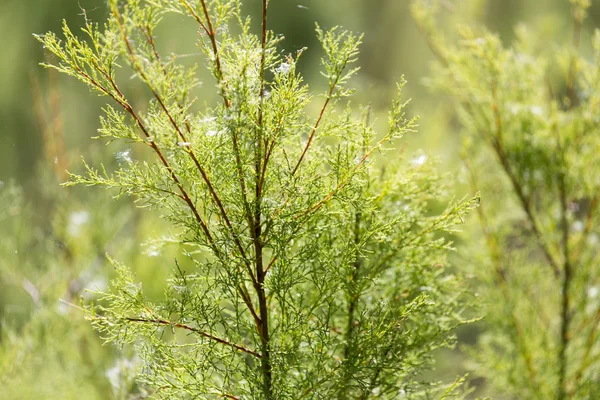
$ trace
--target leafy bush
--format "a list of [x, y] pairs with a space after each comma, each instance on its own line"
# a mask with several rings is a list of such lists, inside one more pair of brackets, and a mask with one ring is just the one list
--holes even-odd
[[[51, 32], [38, 38], [59, 61], [51, 67], [76, 78], [110, 100], [101, 119], [100, 138], [136, 144], [135, 152], [123, 152], [118, 170], [85, 164], [83, 174], [72, 174], [68, 185], [104, 186], [135, 197], [139, 205], [171, 221], [175, 230], [153, 244], [180, 243], [187, 267], [176, 259], [163, 302], [150, 302], [128, 267], [111, 259], [118, 275], [109, 292], [98, 292], [99, 299], [86, 307], [88, 317], [107, 341], [121, 344], [134, 343], [144, 364], [138, 380], [159, 398], [363, 398], [425, 397], [458, 395], [459, 381], [447, 386], [423, 382], [420, 373], [431, 365], [433, 349], [454, 344], [452, 329], [465, 322], [460, 299], [466, 287], [461, 277], [449, 271], [446, 256], [452, 245], [446, 237], [478, 203], [478, 198], [452, 202], [439, 216], [430, 211], [446, 193], [450, 177], [437, 174], [422, 153], [409, 160], [391, 145], [416, 128], [416, 118], [407, 117], [400, 93], [390, 109], [388, 130], [376, 133], [368, 106], [357, 117], [347, 101], [353, 91], [346, 85], [358, 69], [353, 67], [362, 38], [338, 28], [316, 31], [324, 52], [322, 67], [328, 86], [313, 117], [313, 94], [296, 69], [303, 50], [286, 56], [278, 49], [282, 38], [267, 29], [267, 0], [262, 1], [261, 33], [253, 35], [250, 20], [243, 16], [236, 0], [110, 0], [110, 16], [103, 29], [87, 21], [82, 40], [64, 24], [64, 42]], [[164, 16], [171, 13], [191, 19], [199, 29], [198, 43], [222, 101], [201, 107], [195, 103], [199, 85], [195, 68], [181, 64], [177, 56], [160, 54], [155, 32]], [[124, 82], [131, 73], [145, 88], [151, 99], [142, 107], [127, 97]]]
[[487, 204], [478, 209], [480, 225], [474, 244], [473, 270], [480, 278], [487, 303], [487, 329], [473, 355], [477, 363], [476, 371], [485, 376], [497, 391], [520, 399], [586, 399], [599, 397], [598, 375], [600, 366], [598, 334], [600, 307], [598, 292], [599, 217], [598, 213], [600, 128], [598, 114], [600, 95], [600, 31], [596, 30], [591, 41], [593, 52], [590, 58], [581, 46], [583, 24], [590, 2], [586, 0], [571, 0], [573, 23], [571, 42], [563, 46], [535, 40], [539, 36], [524, 25], [517, 26], [515, 43], [505, 47], [498, 36], [483, 29], [463, 26], [459, 30], [460, 40], [457, 45], [448, 44], [436, 29], [436, 12], [427, 1], [414, 2], [414, 14], [439, 60], [430, 83], [436, 89], [452, 94], [464, 133], [464, 159], [473, 187], [486, 193]]

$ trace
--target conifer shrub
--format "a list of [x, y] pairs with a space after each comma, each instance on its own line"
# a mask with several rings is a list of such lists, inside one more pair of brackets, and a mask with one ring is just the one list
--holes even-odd
[[572, 34], [564, 34], [566, 44], [551, 43], [524, 25], [517, 26], [515, 43], [505, 45], [498, 36], [480, 27], [460, 26], [457, 44], [446, 41], [437, 29], [439, 5], [417, 0], [413, 5], [414, 14], [439, 60], [429, 81], [433, 88], [452, 95], [463, 131], [463, 157], [471, 185], [486, 194], [486, 201], [478, 211], [480, 225], [473, 239], [472, 270], [480, 279], [480, 292], [487, 301], [486, 330], [472, 354], [476, 373], [485, 377], [495, 393], [518, 399], [590, 399], [599, 397], [600, 345], [598, 332], [600, 317], [598, 257], [600, 253], [598, 195], [600, 187], [600, 127], [599, 123], [600, 77], [600, 31], [596, 30], [590, 40], [583, 34], [585, 17], [591, 3], [587, 0], [571, 0]]
[[[389, 113], [387, 130], [376, 131], [368, 107], [356, 114], [348, 103], [353, 91], [346, 85], [358, 69], [355, 65], [361, 37], [337, 28], [316, 31], [323, 50], [322, 73], [328, 83], [326, 93], [313, 93], [296, 70], [303, 50], [287, 55], [279, 47], [283, 38], [268, 30], [267, 1], [263, 0], [259, 34], [254, 33], [237, 0], [109, 0], [110, 15], [103, 28], [86, 20], [82, 39], [64, 25], [62, 41], [53, 32], [37, 37], [57, 60], [47, 66], [74, 77], [108, 99], [99, 131], [102, 140], [132, 143], [137, 152], [123, 154], [119, 169], [83, 164], [83, 173], [70, 175], [68, 185], [102, 186], [134, 197], [140, 206], [172, 222], [174, 232], [163, 241], [181, 245], [181, 256], [174, 261], [165, 260], [173, 271], [162, 302], [150, 302], [132, 272], [117, 260], [109, 259], [118, 274], [109, 291], [97, 292], [97, 301], [86, 305], [86, 315], [108, 343], [134, 344], [143, 364], [137, 381], [155, 398], [302, 399], [422, 398], [460, 396], [460, 379], [447, 385], [423, 381], [421, 373], [433, 363], [433, 350], [454, 344], [453, 329], [468, 321], [462, 316], [465, 281], [448, 267], [447, 256], [452, 247], [448, 237], [478, 203], [478, 197], [451, 202], [441, 214], [431, 211], [448, 192], [449, 176], [439, 174], [423, 154], [411, 159], [393, 147], [405, 134], [415, 131], [417, 119], [406, 115], [406, 104], [400, 97], [403, 81]], [[194, 102], [200, 91], [211, 90], [212, 84], [199, 89], [195, 68], [183, 65], [175, 54], [161, 54], [156, 30], [167, 13], [197, 25], [204, 64], [213, 75], [221, 101], [201, 107]], [[123, 87], [131, 74], [150, 96], [145, 106], [134, 104]]]

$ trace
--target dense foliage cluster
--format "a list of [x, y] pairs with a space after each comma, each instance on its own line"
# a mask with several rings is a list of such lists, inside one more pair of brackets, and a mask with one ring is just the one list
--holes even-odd
[[[71, 175], [70, 183], [106, 187], [135, 197], [138, 204], [171, 221], [174, 230], [161, 241], [179, 244], [182, 252], [174, 264], [163, 302], [150, 302], [130, 269], [111, 258], [118, 275], [109, 291], [99, 291], [96, 302], [86, 307], [87, 315], [106, 340], [119, 344], [134, 343], [141, 359], [140, 391], [161, 398], [351, 399], [446, 396], [458, 395], [455, 383], [447, 387], [425, 382], [420, 374], [431, 365], [433, 349], [453, 344], [452, 329], [465, 322], [459, 300], [466, 288], [461, 277], [448, 270], [447, 255], [452, 246], [446, 237], [478, 203], [478, 198], [452, 202], [440, 215], [431, 212], [447, 191], [448, 177], [438, 175], [422, 153], [411, 159], [392, 146], [405, 134], [416, 130], [416, 119], [408, 117], [399, 93], [390, 110], [388, 130], [377, 132], [368, 107], [356, 117], [347, 100], [353, 92], [346, 85], [357, 69], [353, 67], [362, 38], [339, 29], [316, 31], [323, 48], [322, 68], [328, 83], [326, 93], [314, 95], [296, 70], [303, 50], [287, 56], [278, 48], [282, 39], [267, 29], [267, 0], [262, 1], [261, 33], [255, 35], [237, 0], [110, 0], [110, 16], [103, 28], [87, 21], [84, 31], [87, 37], [81, 39], [64, 24], [64, 40], [51, 33], [38, 37], [58, 61], [51, 67], [75, 77], [109, 100], [101, 120], [100, 138], [132, 143], [136, 152], [122, 152], [117, 170], [84, 164], [84, 173]], [[196, 24], [205, 63], [214, 78], [221, 102], [200, 107], [194, 102], [199, 89], [195, 68], [182, 64], [176, 54], [161, 54], [156, 30], [167, 13]], [[123, 81], [131, 75], [144, 86], [150, 100], [143, 107], [127, 96]]]
[[599, 103], [600, 99], [600, 31], [596, 30], [591, 40], [591, 55], [585, 50], [590, 41], [582, 40], [583, 24], [591, 1], [571, 0], [573, 27], [570, 44], [558, 45], [536, 40], [538, 36], [524, 25], [517, 27], [515, 42], [505, 47], [498, 36], [480, 28], [461, 26], [459, 44], [453, 45], [444, 40], [436, 28], [436, 10], [427, 2], [415, 2], [413, 11], [439, 60], [430, 83], [436, 89], [451, 94], [455, 100], [464, 135], [463, 157], [472, 185], [486, 194], [487, 204], [478, 210], [480, 225], [472, 254], [473, 270], [480, 278], [487, 305], [487, 329], [474, 356], [477, 362], [476, 372], [484, 375], [498, 392], [520, 399], [587, 399], [600, 397], [598, 382], [600, 372], [598, 330], [600, 319], [598, 257], [600, 253], [598, 208], [600, 149]]

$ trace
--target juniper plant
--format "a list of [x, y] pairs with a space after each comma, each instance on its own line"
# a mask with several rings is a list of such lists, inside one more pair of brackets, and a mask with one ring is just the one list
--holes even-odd
[[[135, 197], [139, 204], [169, 219], [178, 230], [173, 240], [181, 244], [188, 267], [176, 260], [163, 303], [151, 304], [127, 267], [111, 259], [118, 275], [109, 292], [99, 294], [98, 303], [87, 306], [87, 315], [109, 343], [135, 343], [145, 366], [139, 379], [161, 398], [356, 399], [430, 396], [437, 392], [452, 395], [457, 384], [447, 387], [421, 382], [420, 374], [432, 361], [432, 350], [453, 343], [452, 330], [464, 321], [460, 299], [465, 286], [461, 278], [448, 270], [446, 256], [452, 245], [441, 233], [450, 232], [479, 201], [475, 198], [452, 202], [443, 213], [434, 216], [430, 210], [447, 191], [448, 177], [437, 174], [423, 155], [410, 162], [391, 146], [405, 134], [416, 130], [416, 118], [407, 117], [400, 95], [404, 81], [389, 113], [389, 128], [378, 134], [367, 110], [355, 117], [349, 105], [341, 108], [353, 91], [346, 84], [357, 71], [355, 64], [361, 37], [340, 29], [316, 30], [324, 52], [322, 67], [328, 86], [315, 117], [306, 109], [316, 101], [296, 69], [303, 50], [286, 56], [278, 48], [282, 39], [267, 29], [267, 0], [262, 1], [261, 33], [253, 35], [249, 19], [242, 17], [238, 0], [110, 0], [110, 16], [103, 28], [86, 21], [83, 40], [64, 25], [62, 42], [52, 32], [38, 38], [60, 61], [50, 66], [79, 79], [96, 92], [110, 99], [101, 121], [100, 138], [134, 143], [148, 153], [125, 154], [120, 168], [114, 171], [84, 164], [84, 174], [71, 174], [68, 186], [80, 184], [107, 187]], [[176, 55], [162, 56], [155, 31], [167, 12], [187, 17], [199, 28], [198, 45], [215, 80], [220, 102], [202, 109], [193, 104], [198, 92], [195, 70], [179, 65]], [[123, 88], [120, 64], [126, 64], [151, 96], [146, 110], [133, 105]]]
[[460, 29], [461, 45], [447, 45], [435, 29], [435, 13], [423, 2], [415, 2], [415, 15], [439, 59], [431, 85], [450, 94], [456, 99], [465, 136], [464, 158], [473, 186], [497, 194], [487, 207], [479, 208], [480, 231], [485, 244], [482, 259], [488, 268], [481, 268], [479, 258], [475, 269], [483, 284], [489, 307], [487, 321], [490, 328], [481, 340], [481, 349], [475, 354], [481, 373], [488, 378], [496, 390], [518, 399], [596, 399], [600, 394], [598, 385], [600, 305], [598, 301], [598, 191], [599, 141], [598, 106], [600, 91], [600, 31], [596, 30], [592, 38], [593, 56], [588, 58], [580, 47], [582, 27], [590, 1], [572, 0], [573, 29], [570, 43], [562, 46], [536, 43], [536, 34], [521, 25], [516, 30], [516, 43], [504, 47], [498, 36], [483, 30], [464, 27]]

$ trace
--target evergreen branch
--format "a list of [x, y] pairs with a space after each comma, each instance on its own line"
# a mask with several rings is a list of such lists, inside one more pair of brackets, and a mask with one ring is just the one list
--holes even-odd
[[594, 226], [594, 218], [596, 209], [600, 203], [598, 194], [591, 199], [588, 211], [585, 219], [585, 223], [583, 231], [579, 239], [578, 244], [573, 252], [574, 265], [576, 265], [580, 263], [581, 254], [585, 246], [586, 241], [591, 233]]
[[263, 176], [261, 164], [265, 164], [266, 169], [266, 159], [262, 161], [262, 151], [264, 130], [263, 115], [265, 88], [265, 62], [266, 54], [267, 32], [267, 4], [268, 0], [262, 0], [262, 11], [261, 34], [261, 53], [259, 71], [259, 77], [260, 83], [259, 96], [257, 134], [255, 141], [255, 163], [256, 185], [256, 197], [257, 201], [261, 198], [263, 190]]
[[318, 210], [329, 201], [341, 190], [350, 183], [355, 174], [360, 170], [367, 161], [374, 151], [380, 149], [383, 144], [388, 141], [392, 139], [391, 135], [386, 135], [386, 136], [379, 141], [379, 142], [363, 155], [347, 178], [341, 181], [331, 192], [321, 200], [311, 206], [307, 209], [296, 216], [295, 219], [297, 220], [306, 216]]
[[[226, 108], [230, 110], [232, 102], [228, 98], [226, 92], [227, 83], [224, 76], [218, 47], [212, 23], [205, 0], [202, 0], [202, 8], [208, 27], [204, 23], [200, 17], [193, 9], [186, 0], [179, 0], [193, 16], [209, 38], [214, 56], [218, 82], [221, 88], [221, 95]], [[240, 155], [241, 153], [236, 130], [232, 130], [232, 142], [242, 197], [250, 230], [254, 230], [248, 198], [244, 174]]]
[[382, 353], [377, 356], [378, 361], [376, 366], [374, 366], [374, 373], [372, 374], [368, 384], [363, 390], [360, 400], [367, 400], [373, 393], [372, 389], [376, 388], [379, 383], [380, 377], [384, 370], [385, 366], [385, 362], [391, 354], [393, 357], [394, 346], [397, 342], [397, 338], [401, 335], [402, 331], [401, 329], [393, 329], [394, 327], [398, 327], [399, 324], [405, 322], [409, 315], [417, 309], [420, 303], [416, 299], [408, 304], [401, 314], [399, 319], [391, 321], [385, 333], [392, 331], [392, 337], [387, 342]]
[[436, 59], [445, 67], [449, 67], [449, 61], [446, 53], [444, 48], [440, 44], [435, 41], [436, 37], [433, 31], [433, 24], [427, 25], [425, 19], [422, 15], [417, 14], [423, 14], [422, 10], [419, 10], [418, 7], [417, 2], [413, 2], [413, 13], [415, 22], [418, 29], [421, 33], [426, 42], [428, 47]]
[[246, 287], [242, 285], [238, 285], [238, 290], [242, 298], [242, 299], [248, 308], [252, 315], [254, 320], [257, 327], [257, 330], [260, 331], [260, 325], [261, 321], [255, 310], [255, 308], [253, 304], [249, 293]]
[[326, 371], [326, 373], [323, 373], [321, 377], [302, 393], [299, 399], [302, 399], [307, 398], [308, 395], [312, 393], [315, 389], [328, 380], [330, 380], [337, 370], [340, 369], [341, 365], [342, 364], [338, 363], [337, 364], [333, 369], [332, 371]]
[[[358, 250], [361, 240], [360, 231], [361, 213], [356, 211], [354, 221], [354, 245], [356, 253], [350, 278], [349, 279], [349, 298], [347, 312], [347, 319], [346, 330], [344, 336], [343, 362], [348, 362], [351, 355], [351, 350], [354, 346], [355, 315], [356, 309], [360, 300], [360, 291], [356, 286], [362, 264]], [[347, 399], [347, 383], [350, 379], [349, 370], [344, 375], [340, 395], [340, 399]]]
[[[145, 143], [152, 148], [159, 158], [161, 162], [169, 172], [173, 181], [181, 192], [183, 199], [190, 209], [210, 243], [216, 248], [214, 239], [206, 223], [200, 215], [196, 207], [173, 169], [168, 162], [160, 149], [150, 134], [148, 129], [142, 121], [141, 117], [139, 116], [127, 101], [125, 97], [118, 87], [114, 79], [107, 74], [110, 82], [118, 94], [118, 97], [106, 88], [84, 71], [77, 66], [74, 66], [75, 70], [89, 82], [93, 86], [97, 88], [115, 101], [129, 113], [133, 118], [136, 124], [140, 128], [146, 139]], [[106, 74], [104, 70], [99, 68], [99, 72]]]
[[169, 172], [173, 181], [178, 187], [182, 194], [184, 200], [189, 207], [200, 224], [210, 243], [214, 243], [214, 240], [205, 222], [201, 217], [187, 192], [176, 175], [174, 170], [169, 164], [162, 152], [154, 140], [148, 141], [151, 137], [147, 127], [144, 124], [139, 116], [127, 101], [125, 96], [119, 88], [114, 79], [107, 71], [98, 64], [94, 57], [92, 60], [96, 70], [102, 74], [110, 83], [116, 93], [116, 95], [90, 75], [78, 65], [74, 63], [71, 64], [71, 67], [92, 86], [96, 88], [106, 95], [111, 98], [133, 117], [137, 125], [143, 133], [146, 139], [145, 143], [153, 149], [158, 156], [161, 162]]
[[260, 186], [263, 187], [266, 178], [267, 168], [269, 162], [278, 139], [282, 133], [284, 129], [284, 125], [285, 113], [287, 109], [287, 102], [282, 105], [281, 116], [276, 127], [273, 132], [273, 137], [270, 143], [266, 139], [266, 150], [267, 150], [264, 161], [262, 167], [261, 177], [260, 182]]
[[554, 277], [558, 279], [561, 275], [560, 269], [557, 262], [551, 253], [548, 245], [540, 229], [529, 200], [522, 186], [519, 182], [510, 165], [502, 147], [499, 142], [494, 142], [493, 145], [501, 165], [508, 177], [524, 211], [529, 222], [530, 226], [547, 261], [552, 270]]
[[[492, 142], [492, 147], [495, 151], [505, 172], [508, 176], [529, 221], [531, 227], [537, 239], [540, 247], [550, 266], [556, 279], [560, 277], [560, 269], [557, 262], [552, 255], [541, 232], [528, 199], [523, 189], [509, 164], [503, 148], [502, 139], [503, 130], [501, 117], [499, 111], [497, 99], [497, 90], [495, 82], [492, 86], [492, 95], [493, 99], [492, 110], [494, 115], [496, 127], [496, 138]], [[449, 65], [449, 61], [442, 47], [436, 44], [432, 38], [432, 33], [421, 23], [417, 23], [418, 27], [424, 34], [430, 49], [441, 63], [446, 67]]]
[[180, 0], [180, 1], [188, 11], [194, 18], [198, 23], [207, 36], [211, 35], [212, 30], [213, 29], [209, 30], [201, 19], [200, 17], [194, 10], [187, 1], [188, 0]]
[[273, 395], [272, 380], [271, 347], [269, 324], [269, 312], [264, 284], [266, 275], [263, 264], [263, 254], [261, 212], [261, 207], [263, 191], [261, 184], [262, 180], [261, 176], [262, 150], [262, 137], [264, 128], [263, 123], [263, 108], [265, 84], [264, 72], [265, 66], [267, 31], [267, 6], [268, 0], [262, 0], [262, 16], [261, 55], [259, 76], [260, 84], [257, 136], [255, 140], [256, 153], [255, 156], [255, 175], [256, 180], [255, 189], [255, 206], [253, 222], [253, 232], [252, 237], [254, 245], [255, 263], [255, 273], [258, 281], [257, 292], [259, 304], [260, 320], [260, 330], [259, 334], [261, 341], [261, 349], [263, 356], [261, 360], [261, 365], [263, 384], [263, 393], [266, 400], [271, 400]]
[[231, 342], [225, 339], [220, 338], [205, 332], [201, 330], [182, 323], [174, 323], [166, 320], [160, 319], [147, 319], [139, 318], [127, 317], [124, 319], [130, 322], [153, 324], [173, 327], [183, 329], [197, 334], [201, 336], [219, 343], [230, 347], [251, 355], [257, 358], [261, 358], [263, 356], [256, 352], [246, 348], [242, 346]]
[[[322, 106], [318, 117], [313, 126], [307, 142], [303, 149], [302, 153], [295, 166], [291, 173], [292, 177], [296, 173], [306, 154], [312, 142], [316, 132], [324, 115], [328, 105], [332, 97], [333, 92], [335, 88], [334, 86], [330, 87], [330, 88], [323, 105]], [[335, 83], [337, 85], [337, 79]]]
[[[502, 264], [499, 246], [496, 236], [492, 232], [484, 208], [481, 204], [477, 209], [481, 229], [487, 243], [491, 256], [494, 267], [494, 278], [500, 289], [506, 303], [510, 308], [510, 320], [509, 324], [513, 331], [513, 337], [519, 349], [529, 376], [529, 381], [533, 387], [531, 389], [535, 392], [538, 385], [537, 380], [537, 373], [533, 364], [533, 358], [528, 348], [524, 330], [519, 320], [516, 311], [512, 305], [513, 301], [510, 294], [510, 289], [506, 271]], [[469, 174], [471, 186], [473, 190], [477, 190], [477, 178], [471, 165], [467, 154], [463, 154], [463, 161]]]
[[[257, 285], [256, 278], [250, 268], [248, 259], [241, 243], [238, 235], [233, 227], [226, 211], [220, 198], [216, 192], [212, 183], [207, 173], [198, 160], [191, 146], [183, 146], [200, 173], [202, 178], [205, 183], [227, 226], [230, 231], [242, 258], [247, 267], [247, 271], [254, 285]], [[121, 22], [121, 17], [116, 6], [112, 6], [112, 11], [119, 28], [122, 34], [131, 62], [157, 101], [180, 138], [184, 143], [188, 142], [186, 135], [184, 134], [179, 125], [174, 119], [163, 100], [151, 83], [143, 69], [136, 60], [135, 54], [132, 46], [124, 27]]]
[[492, 95], [493, 101], [492, 106], [496, 127], [496, 132], [492, 142], [492, 148], [494, 149], [502, 167], [507, 175], [517, 196], [530, 224], [532, 230], [537, 239], [539, 245], [552, 270], [556, 279], [560, 278], [561, 274], [558, 263], [552, 255], [545, 238], [540, 229], [529, 199], [517, 177], [513, 171], [504, 150], [503, 143], [503, 125], [498, 105], [496, 84], [492, 84]]
[[591, 362], [590, 358], [595, 345], [597, 345], [596, 336], [600, 328], [600, 308], [598, 308], [591, 322], [591, 328], [587, 336], [585, 344], [583, 356], [580, 364], [576, 370], [573, 380], [573, 384], [570, 392], [570, 396], [574, 398], [576, 394], [577, 389], [583, 377], [584, 372], [589, 366]]
[[441, 216], [435, 218], [433, 222], [408, 239], [408, 235], [404, 237], [398, 243], [398, 239], [394, 240], [395, 246], [389, 251], [378, 259], [378, 262], [374, 270], [378, 270], [395, 257], [403, 249], [415, 244], [419, 239], [423, 239], [427, 235], [437, 230], [441, 230], [455, 224], [451, 221], [451, 217], [455, 216], [462, 221], [464, 219], [461, 215], [474, 208], [478, 207], [480, 202], [478, 193], [474, 198], [472, 198], [458, 202], [448, 207]]
[[217, 75], [217, 78], [221, 87], [221, 94], [226, 108], [229, 108], [232, 101], [227, 98], [226, 93], [225, 78], [224, 77], [220, 55], [216, 38], [216, 31], [214, 30], [208, 7], [205, 0], [201, 0], [202, 10], [206, 22], [206, 26], [198, 14], [193, 9], [190, 5], [187, 0], [180, 0], [180, 1], [199, 24], [209, 38], [214, 56]]
[[567, 383], [567, 369], [568, 365], [567, 350], [570, 343], [570, 337], [569, 332], [571, 323], [570, 296], [570, 290], [574, 274], [569, 245], [570, 237], [569, 233], [570, 227], [568, 216], [567, 191], [565, 171], [568, 167], [557, 130], [557, 144], [558, 150], [564, 170], [560, 171], [558, 179], [562, 237], [563, 267], [563, 275], [561, 291], [561, 305], [560, 344], [558, 356], [559, 370], [557, 398], [561, 400], [565, 399], [568, 394]]
[[[324, 75], [329, 78], [329, 88], [318, 116], [312, 128], [307, 141], [297, 162], [291, 173], [291, 177], [295, 175], [311, 145], [328, 106], [333, 98], [336, 90], [342, 84], [350, 78], [359, 68], [352, 69], [344, 75], [344, 73], [349, 64], [355, 61], [355, 58], [358, 53], [358, 46], [361, 44], [362, 36], [356, 37], [345, 32], [337, 36], [335, 35], [336, 27], [327, 33], [323, 33], [317, 24], [317, 32], [326, 54], [327, 58], [322, 60], [325, 70]], [[341, 39], [345, 39], [340, 50], [339, 46]], [[340, 95], [346, 95], [346, 92]]]

